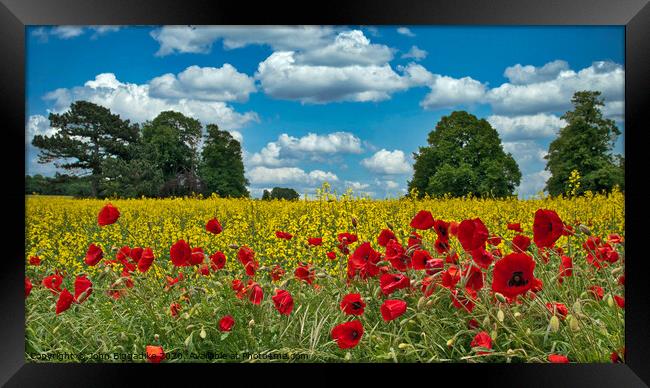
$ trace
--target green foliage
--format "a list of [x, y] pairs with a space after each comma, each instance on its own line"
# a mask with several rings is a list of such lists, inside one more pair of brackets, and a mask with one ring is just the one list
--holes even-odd
[[200, 166], [199, 173], [204, 188], [203, 192], [207, 195], [215, 193], [222, 197], [248, 197], [249, 193], [245, 186], [249, 184], [244, 175], [244, 167], [242, 157], [241, 145], [229, 132], [220, 130], [217, 125], [211, 124], [206, 126], [207, 134], [202, 154], [202, 162]]
[[447, 116], [444, 116], [428, 136], [428, 146], [419, 148], [419, 153], [414, 154], [415, 161], [413, 178], [409, 183], [409, 191], [416, 189], [419, 195], [442, 196], [449, 193], [454, 196], [505, 197], [513, 194], [521, 179], [521, 173], [512, 155], [504, 152], [498, 133], [488, 122], [464, 111], [456, 111]]
[[25, 177], [25, 194], [53, 195], [57, 195], [79, 197], [88, 197], [92, 196], [91, 183], [89, 177], [80, 177], [56, 173], [55, 177], [45, 177], [39, 174]]
[[106, 108], [87, 101], [78, 101], [71, 104], [70, 108], [67, 112], [60, 114], [50, 113], [49, 118], [51, 127], [60, 129], [52, 136], [36, 135], [31, 143], [40, 149], [39, 163], [50, 163], [60, 160], [65, 160], [62, 164], [56, 165], [66, 170], [77, 171], [84, 173], [90, 172], [91, 190], [93, 195], [97, 195], [102, 171], [101, 167], [104, 160], [111, 157], [129, 158], [129, 145], [138, 140], [138, 126], [130, 124], [129, 120], [122, 120], [119, 115], [113, 114]]
[[158, 167], [162, 172], [164, 184], [161, 190], [161, 195], [185, 195], [200, 191], [200, 187], [197, 172], [199, 160], [198, 153], [198, 146], [201, 136], [201, 123], [197, 120], [186, 116], [181, 113], [172, 111], [164, 111], [151, 121], [144, 124], [142, 132], [143, 148], [143, 153], [150, 163]]
[[103, 164], [103, 170], [105, 173], [105, 180], [102, 185], [102, 194], [105, 196], [114, 196], [126, 198], [149, 197], [157, 197], [163, 182], [163, 176], [161, 171], [151, 162], [145, 159], [137, 159], [127, 160], [116, 158], [112, 158], [106, 160]]
[[574, 110], [567, 112], [561, 117], [569, 124], [560, 130], [558, 137], [550, 144], [548, 153], [546, 170], [551, 171], [551, 176], [547, 182], [546, 187], [550, 195], [560, 195], [572, 189], [570, 179], [572, 171], [576, 170], [580, 176], [579, 187], [574, 194], [582, 194], [588, 191], [594, 192], [609, 191], [617, 185], [624, 190], [624, 158], [612, 155], [612, 151], [617, 137], [621, 132], [616, 126], [613, 120], [603, 118], [601, 109], [605, 104], [598, 91], [580, 91], [575, 93], [572, 99]]
[[263, 197], [262, 195], [262, 200], [282, 199], [287, 200], [298, 200], [300, 197], [299, 193], [295, 190], [291, 188], [274, 187], [270, 192], [268, 190], [264, 190]]

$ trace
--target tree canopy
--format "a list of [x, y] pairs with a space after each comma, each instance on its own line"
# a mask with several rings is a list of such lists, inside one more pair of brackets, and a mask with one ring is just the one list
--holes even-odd
[[601, 93], [597, 91], [579, 91], [574, 94], [572, 100], [574, 109], [565, 113], [562, 117], [568, 124], [560, 130], [558, 136], [549, 146], [546, 169], [552, 174], [545, 186], [550, 195], [558, 195], [568, 193], [571, 185], [569, 179], [573, 170], [577, 171], [579, 175], [579, 186], [574, 194], [581, 194], [588, 190], [593, 192], [610, 191], [616, 184], [624, 190], [624, 160], [622, 156], [611, 154], [617, 137], [621, 133], [612, 119], [604, 119], [600, 108], [604, 106], [604, 100], [600, 97]]
[[455, 111], [441, 119], [428, 136], [428, 146], [420, 148], [418, 153], [414, 153], [414, 174], [412, 180], [408, 182], [409, 190], [417, 189], [419, 195], [441, 196], [447, 194], [454, 196], [505, 197], [513, 194], [521, 179], [521, 173], [517, 164], [511, 154], [504, 152], [500, 138], [496, 130], [486, 121], [464, 111]]
[[282, 199], [287, 200], [298, 200], [300, 197], [299, 193], [295, 189], [289, 188], [274, 187], [270, 192], [268, 190], [264, 190], [262, 200]]
[[220, 130], [216, 124], [211, 124], [206, 127], [207, 132], [204, 145], [202, 152], [202, 160], [199, 171], [199, 174], [204, 187], [203, 192], [208, 195], [215, 193], [223, 197], [248, 197], [249, 193], [247, 189], [248, 181], [244, 175], [244, 167], [242, 157], [241, 145], [229, 132]]

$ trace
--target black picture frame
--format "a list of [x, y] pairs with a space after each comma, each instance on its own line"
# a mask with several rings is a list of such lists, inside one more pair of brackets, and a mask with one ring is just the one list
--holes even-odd
[[[2, 154], [5, 178], [1, 206], [5, 230], [2, 236], [3, 264], [0, 274], [0, 343], [1, 355], [0, 382], [10, 386], [94, 386], [135, 384], [132, 375], [168, 382], [175, 377], [187, 378], [206, 376], [214, 381], [225, 373], [239, 375], [239, 384], [253, 385], [252, 381], [258, 379], [257, 383], [275, 385], [291, 380], [304, 384], [328, 381], [340, 384], [351, 382], [350, 377], [379, 377], [384, 385], [394, 382], [417, 384], [410, 379], [424, 375], [426, 384], [443, 383], [442, 375], [460, 385], [535, 386], [645, 386], [650, 383], [650, 302], [643, 244], [644, 223], [647, 208], [643, 202], [644, 147], [643, 136], [648, 129], [643, 115], [650, 111], [650, 7], [647, 0], [609, 1], [569, 0], [413, 1], [331, 1], [320, 3], [243, 2], [216, 0], [211, 1], [131, 0], [95, 1], [81, 0], [0, 0], [0, 46], [3, 54], [0, 63], [0, 108], [4, 125]], [[24, 360], [25, 341], [23, 280], [24, 276], [24, 162], [16, 162], [24, 157], [25, 101], [25, 29], [27, 25], [112, 25], [212, 24], [311, 24], [396, 25], [425, 24], [462, 25], [625, 25], [625, 83], [626, 223], [626, 324], [626, 364], [435, 364], [402, 366], [385, 364], [280, 365], [211, 365], [195, 371], [204, 365], [181, 364], [153, 366], [148, 364], [26, 364]], [[306, 372], [306, 378], [297, 379], [294, 374]]]

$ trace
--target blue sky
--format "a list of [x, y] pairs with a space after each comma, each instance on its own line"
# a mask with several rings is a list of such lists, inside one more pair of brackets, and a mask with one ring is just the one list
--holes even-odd
[[[242, 141], [245, 165], [252, 195], [259, 198], [263, 189], [277, 186], [294, 187], [301, 193], [311, 193], [326, 179], [339, 193], [349, 189], [378, 198], [402, 195], [412, 174], [413, 153], [426, 144], [426, 137], [442, 116], [461, 108], [489, 121], [500, 134], [506, 151], [512, 153], [524, 175], [518, 191], [521, 198], [539, 193], [548, 177], [543, 157], [562, 122], [560, 115], [571, 108], [570, 99], [575, 90], [601, 90], [606, 102], [604, 113], [624, 131], [624, 27], [489, 27], [421, 26], [201, 27], [179, 26], [151, 27], [74, 26], [44, 27], [34, 26], [27, 29], [27, 66], [26, 173], [54, 175], [57, 166], [37, 164], [37, 150], [29, 144], [34, 135], [55, 133], [46, 118], [49, 112], [64, 112], [74, 100], [85, 99], [107, 107], [133, 122], [145, 122], [164, 110], [176, 110], [199, 119], [203, 124], [216, 123]], [[618, 140], [614, 151], [623, 154], [623, 135]]]

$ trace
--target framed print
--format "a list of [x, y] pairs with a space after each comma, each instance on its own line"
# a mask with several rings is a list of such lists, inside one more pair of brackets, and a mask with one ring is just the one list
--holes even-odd
[[644, 204], [639, 174], [643, 174], [643, 117], [648, 105], [648, 32], [650, 9], [646, 1], [552, 2], [359, 2], [301, 5], [186, 2], [2, 1], [2, 107], [6, 123], [7, 256], [2, 278], [4, 359], [0, 378], [9, 386], [117, 385], [130, 372], [167, 381], [168, 376], [229, 373], [267, 383], [271, 375], [292, 376], [300, 372], [341, 382], [342, 376], [381, 376], [384, 383], [419, 374], [461, 376], [460, 384], [602, 386], [646, 386], [650, 380], [648, 301], [643, 254]]

